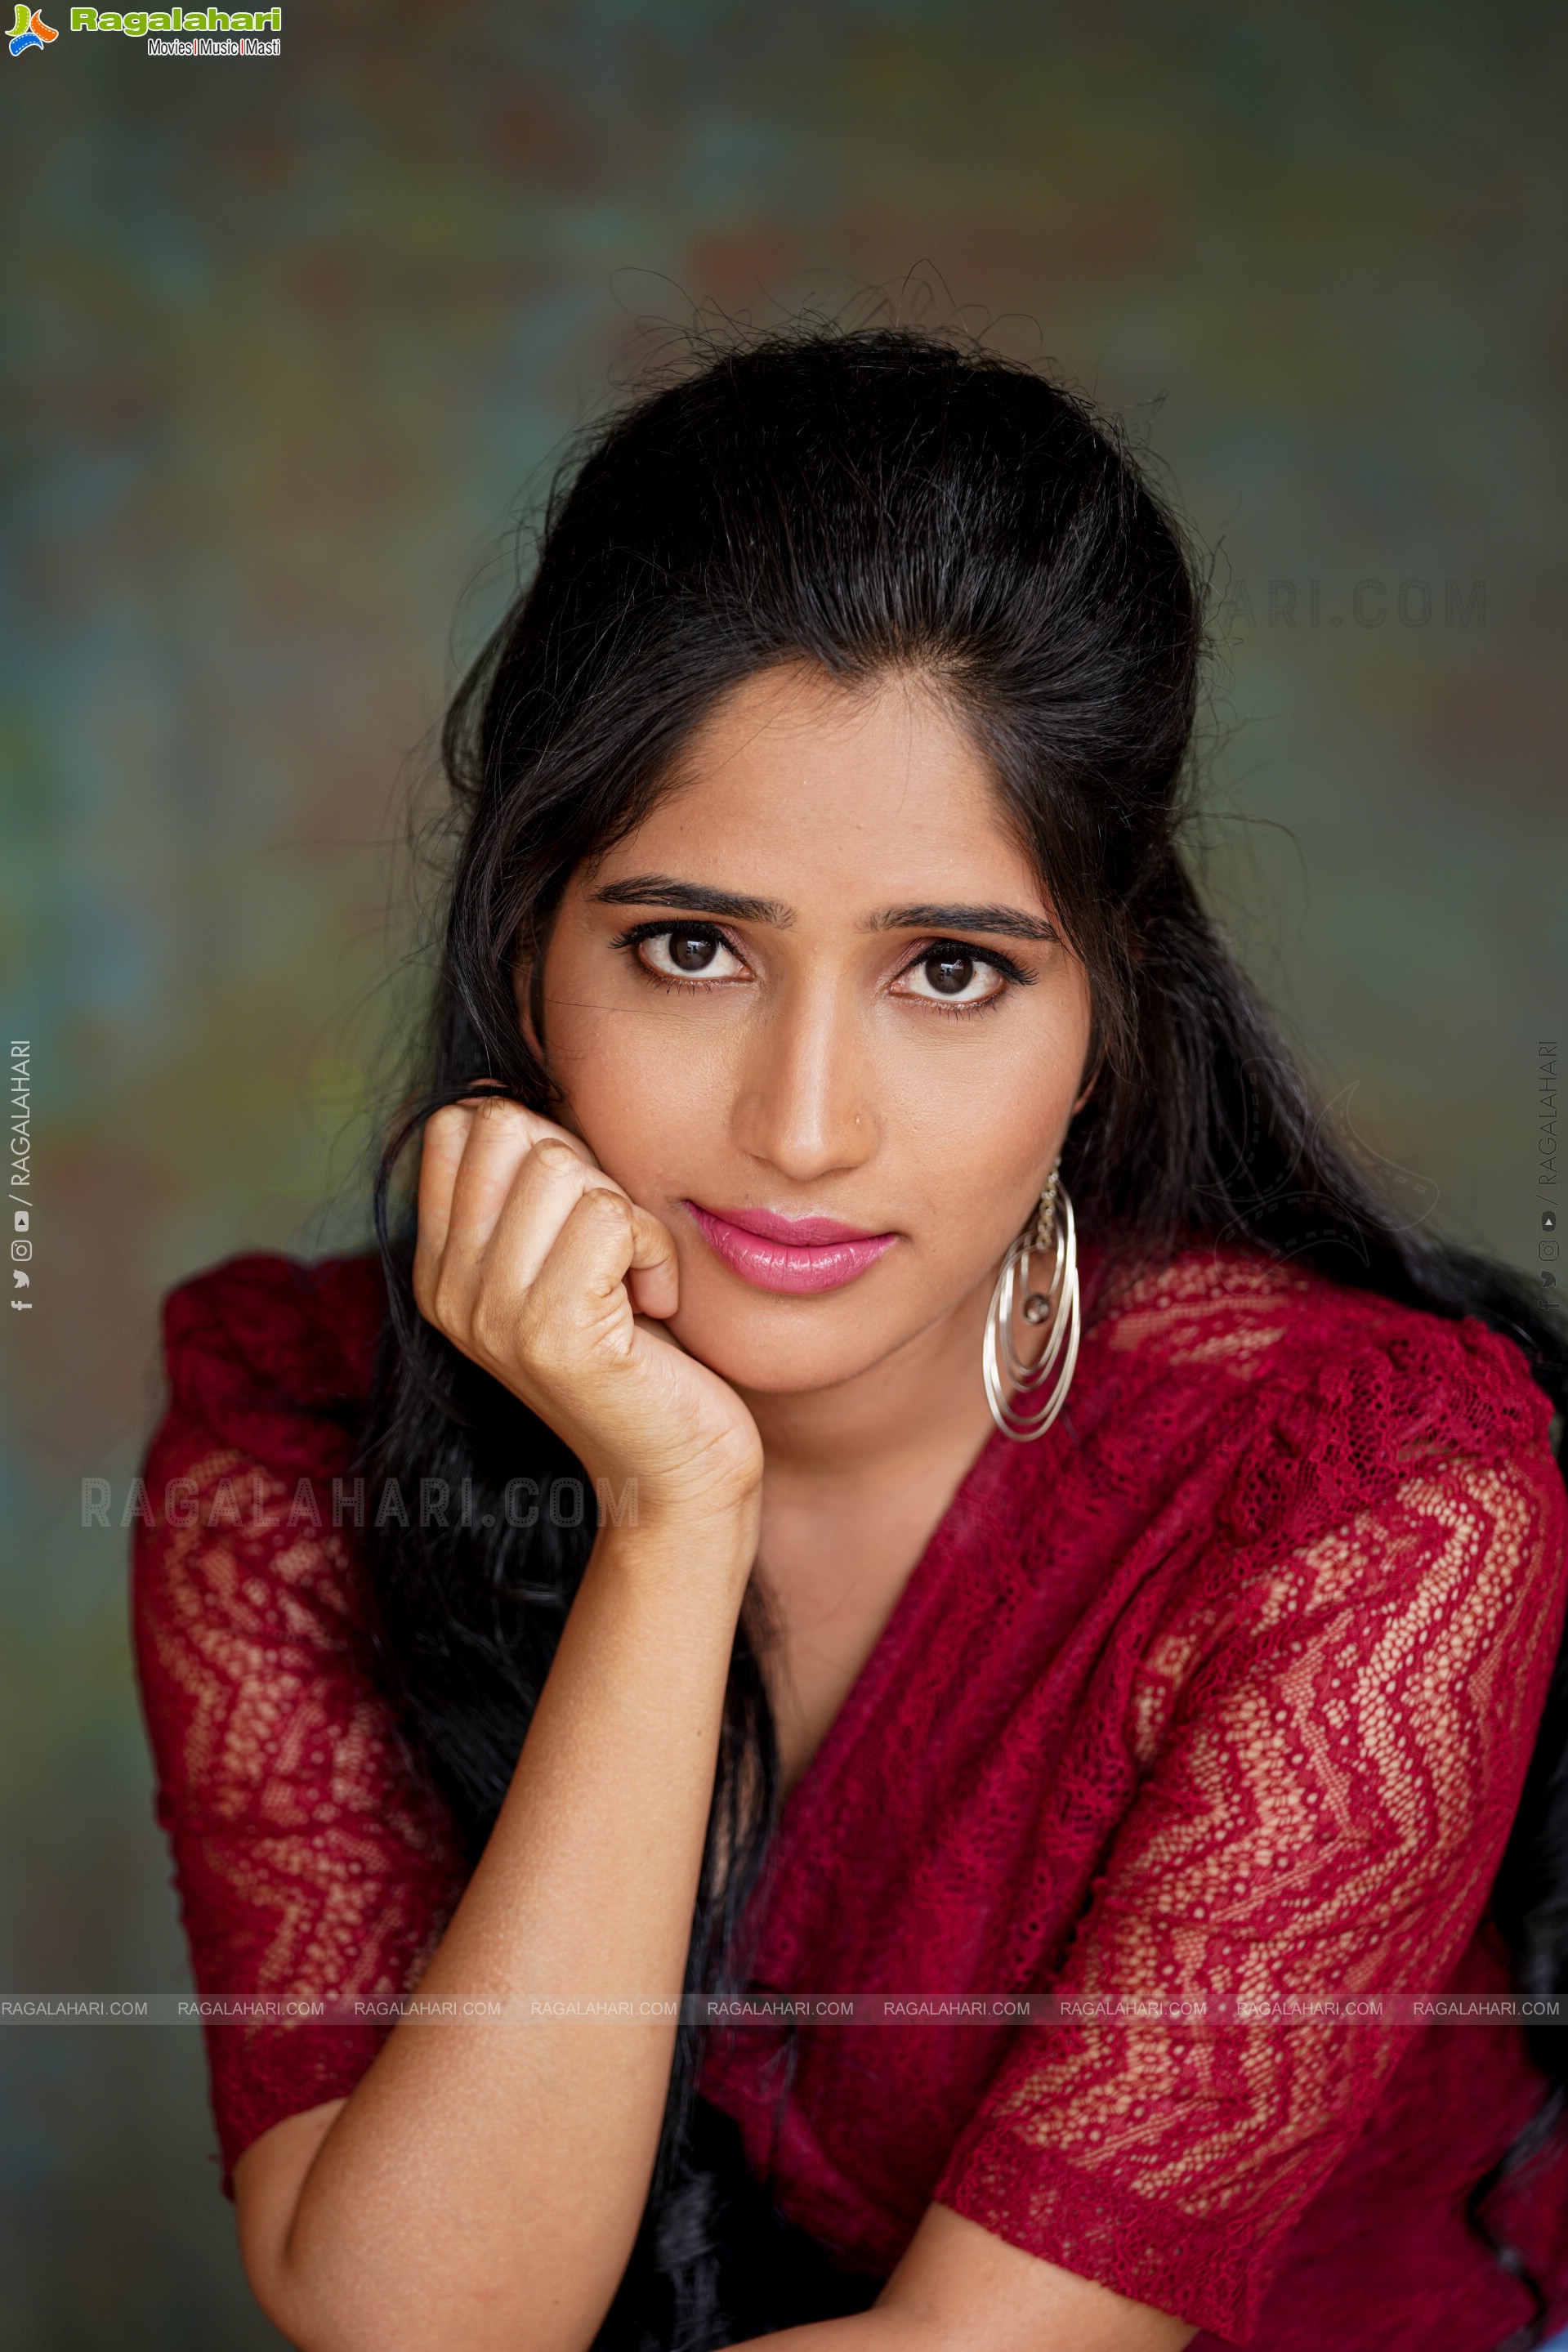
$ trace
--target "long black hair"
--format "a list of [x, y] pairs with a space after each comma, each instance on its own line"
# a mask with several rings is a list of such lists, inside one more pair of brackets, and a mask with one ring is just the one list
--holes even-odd
[[[735, 341], [599, 426], [550, 496], [533, 576], [464, 680], [443, 730], [456, 838], [424, 1090], [386, 1139], [375, 1209], [392, 1307], [363, 1457], [384, 1473], [439, 1479], [471, 1503], [450, 1533], [392, 1523], [367, 1533], [382, 1672], [409, 1738], [478, 1858], [500, 1805], [593, 1539], [590, 1513], [569, 1502], [518, 1528], [501, 1503], [507, 1482], [526, 1470], [542, 1496], [570, 1496], [580, 1467], [552, 1433], [420, 1318], [411, 1294], [413, 1218], [399, 1159], [425, 1116], [483, 1082], [546, 1114], [560, 1100], [519, 1029], [512, 978], [519, 956], [538, 973], [553, 915], [572, 869], [626, 834], [649, 809], [689, 732], [727, 690], [772, 665], [807, 662], [851, 686], [898, 669], [929, 678], [973, 731], [1092, 984], [1093, 1090], [1067, 1133], [1061, 1171], [1082, 1227], [1106, 1243], [1108, 1266], [1169, 1256], [1184, 1235], [1240, 1236], [1345, 1282], [1450, 1318], [1473, 1314], [1518, 1342], [1559, 1412], [1568, 1399], [1568, 1335], [1534, 1285], [1500, 1262], [1407, 1226], [1312, 1096], [1272, 1018], [1199, 898], [1185, 845], [1197, 797], [1193, 747], [1207, 654], [1205, 562], [1120, 426], [1041, 373], [947, 338], [895, 327], [811, 328]], [[700, 2032], [682, 2020], [647, 2211], [600, 2345], [689, 2352], [727, 2341], [706, 2179], [691, 2153]], [[737, 1626], [686, 1981], [690, 1992], [744, 1981], [738, 1929], [765, 1866], [778, 1801], [778, 1759], [762, 1666], [767, 1624], [751, 1595]], [[1568, 1992], [1568, 1654], [1556, 1669], [1492, 1906], [1528, 1992]], [[1536, 2119], [1470, 2194], [1470, 2224], [1536, 2302], [1510, 2350], [1539, 2342], [1546, 2302], [1518, 2254], [1486, 2226], [1487, 2196], [1552, 2132], [1568, 2090], [1562, 2035], [1526, 2028], [1548, 2087]]]

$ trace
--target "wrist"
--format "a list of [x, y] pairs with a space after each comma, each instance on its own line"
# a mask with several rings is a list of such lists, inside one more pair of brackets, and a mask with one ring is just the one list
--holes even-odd
[[757, 1496], [665, 1504], [651, 1513], [640, 1514], [635, 1523], [601, 1526], [591, 1558], [613, 1573], [655, 1577], [695, 1588], [718, 1586], [731, 1592], [737, 1605], [756, 1560], [760, 1500]]
[[651, 1450], [621, 1448], [613, 1464], [592, 1456], [585, 1445], [575, 1448], [601, 1500], [601, 1532], [647, 1538], [651, 1549], [690, 1550], [706, 1559], [724, 1552], [731, 1544], [755, 1550], [759, 1526], [763, 1463], [761, 1447], [753, 1432], [750, 1445], [713, 1445], [694, 1457], [668, 1459]]

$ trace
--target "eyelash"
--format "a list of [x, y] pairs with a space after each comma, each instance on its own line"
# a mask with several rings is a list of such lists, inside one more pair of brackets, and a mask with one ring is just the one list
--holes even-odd
[[[634, 950], [646, 940], [676, 936], [711, 938], [744, 962], [740, 948], [717, 926], [696, 921], [686, 923], [649, 922], [632, 926], [611, 941], [615, 950], [629, 952], [643, 976], [666, 992], [696, 992], [723, 983], [652, 971]], [[951, 949], [998, 972], [1009, 985], [1028, 985], [1033, 978], [1011, 959], [993, 950], [982, 950], [956, 939], [936, 937], [924, 943], [894, 978], [915, 970], [939, 950]], [[988, 1012], [1000, 1003], [1009, 992], [1006, 986], [969, 1004], [944, 1004], [932, 997], [914, 1000], [948, 1018], [966, 1018]]]

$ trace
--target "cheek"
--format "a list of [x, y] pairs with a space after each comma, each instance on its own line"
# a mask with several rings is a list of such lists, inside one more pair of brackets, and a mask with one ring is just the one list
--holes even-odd
[[560, 998], [549, 1008], [549, 1056], [552, 1072], [565, 1091], [575, 1122], [602, 1167], [638, 1197], [653, 1199], [664, 1182], [689, 1173], [692, 1153], [712, 1149], [724, 1131], [734, 1090], [733, 1053], [714, 1025], [685, 1017], [686, 1007], [674, 999], [653, 1007], [594, 1005], [587, 985], [571, 1000], [563, 976]]
[[994, 1050], [980, 1051], [978, 1043], [893, 1066], [883, 1104], [883, 1146], [901, 1170], [904, 1192], [925, 1266], [940, 1284], [962, 1291], [995, 1264], [1032, 1215], [1067, 1131], [1079, 1066], [1075, 1039], [1040, 1023], [1031, 1035], [996, 1040]]
[[977, 1194], [1029, 1184], [1037, 1171], [1042, 1183], [1068, 1118], [1082, 1056], [1082, 1046], [1066, 1017], [1010, 1022], [983, 1014], [972, 1023], [950, 1024], [960, 1034], [894, 1041], [881, 1057], [881, 1110], [887, 1139], [901, 1136], [946, 1190], [968, 1188]]
[[998, 1259], [1033, 1213], [1054, 1158], [1063, 1120], [1038, 1115], [1032, 1119], [998, 1114], [993, 1101], [988, 1118], [975, 1115], [927, 1138], [911, 1157], [911, 1224], [920, 1242], [924, 1259], [939, 1278], [963, 1289]]

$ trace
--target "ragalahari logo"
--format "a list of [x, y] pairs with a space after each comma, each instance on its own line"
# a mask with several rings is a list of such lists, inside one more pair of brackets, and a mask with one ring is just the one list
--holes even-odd
[[18, 4], [9, 40], [10, 54], [14, 58], [29, 49], [40, 49], [57, 39], [57, 31], [46, 23], [40, 12]]

